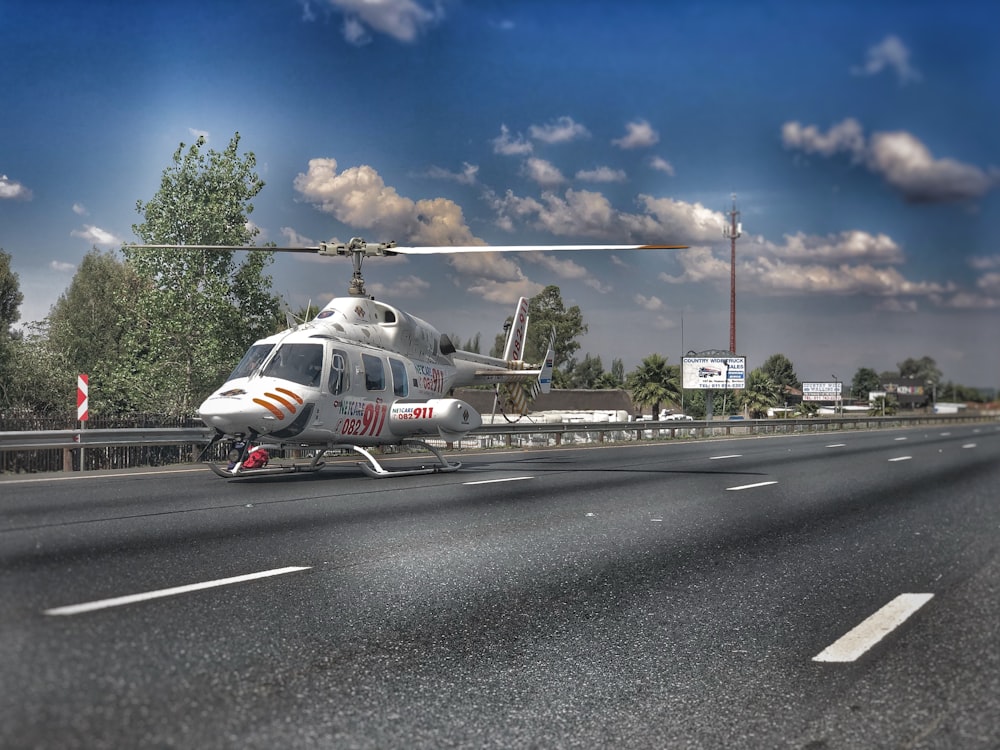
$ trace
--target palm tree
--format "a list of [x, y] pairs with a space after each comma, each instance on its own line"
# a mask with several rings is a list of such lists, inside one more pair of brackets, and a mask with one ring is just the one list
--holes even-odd
[[750, 372], [745, 388], [740, 397], [739, 401], [746, 410], [751, 418], [765, 417], [769, 408], [776, 406], [781, 400], [783, 389], [782, 385], [778, 383], [762, 369], [758, 368]]
[[634, 370], [628, 376], [627, 383], [632, 393], [632, 399], [639, 406], [651, 405], [653, 418], [658, 418], [662, 402], [678, 402], [681, 396], [678, 367], [667, 364], [667, 359], [660, 354], [651, 354]]

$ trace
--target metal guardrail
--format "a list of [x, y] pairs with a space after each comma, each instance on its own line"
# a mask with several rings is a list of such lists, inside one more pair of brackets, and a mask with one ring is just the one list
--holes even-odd
[[8, 451], [92, 447], [97, 448], [142, 445], [179, 445], [193, 443], [207, 443], [214, 431], [207, 428], [134, 428], [34, 431], [12, 431], [0, 432], [0, 451]]
[[[864, 415], [847, 415], [827, 418], [724, 420], [675, 420], [628, 422], [520, 422], [485, 425], [469, 433], [448, 448], [539, 446], [581, 442], [604, 442], [658, 439], [835, 431], [859, 429], [873, 429], [931, 424], [935, 425], [995, 421], [997, 416], [986, 414], [940, 415], [925, 414], [880, 417]], [[88, 454], [106, 449], [135, 450], [158, 447], [204, 446], [214, 433], [210, 428], [186, 427], [182, 428], [131, 428], [0, 432], [0, 470], [29, 471], [76, 470], [85, 448]], [[27, 461], [18, 461], [14, 468], [2, 459], [9, 455], [23, 456], [32, 452], [43, 452], [52, 457], [39, 465], [27, 466]], [[148, 465], [149, 458], [137, 455], [104, 460], [100, 466], [123, 468], [127, 465]], [[170, 461], [194, 460], [198, 452], [178, 450]], [[164, 462], [162, 455], [157, 455], [155, 463]]]

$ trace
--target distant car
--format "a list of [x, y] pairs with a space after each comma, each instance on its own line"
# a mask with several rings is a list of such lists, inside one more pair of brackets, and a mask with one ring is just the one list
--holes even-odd
[[679, 413], [672, 414], [666, 415], [661, 416], [660, 421], [675, 421], [679, 420], [688, 421], [693, 421], [693, 417], [685, 414]]
[[726, 418], [730, 421], [742, 421], [746, 418], [742, 415], [731, 415]]

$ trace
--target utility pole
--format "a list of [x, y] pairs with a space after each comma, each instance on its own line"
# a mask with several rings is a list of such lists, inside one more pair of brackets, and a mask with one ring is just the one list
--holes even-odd
[[740, 214], [736, 206], [736, 197], [735, 192], [732, 196], [732, 207], [728, 214], [730, 220], [729, 225], [723, 228], [723, 235], [731, 241], [731, 283], [730, 306], [730, 328], [729, 351], [735, 355], [736, 351], [736, 241], [741, 235], [742, 227], [739, 221]]

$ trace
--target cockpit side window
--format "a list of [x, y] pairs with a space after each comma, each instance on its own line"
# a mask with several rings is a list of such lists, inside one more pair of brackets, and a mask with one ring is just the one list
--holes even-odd
[[237, 366], [228, 377], [227, 380], [231, 380], [248, 377], [254, 373], [260, 366], [274, 347], [274, 344], [253, 344]]
[[293, 343], [281, 345], [262, 372], [261, 375], [285, 379], [308, 387], [318, 387], [321, 381], [323, 357], [323, 345], [318, 343]]
[[332, 351], [329, 380], [329, 389], [332, 394], [339, 395], [345, 392], [349, 389], [349, 366], [347, 354], [340, 350], [334, 349]]
[[389, 362], [392, 375], [394, 395], [401, 397], [405, 397], [408, 392], [408, 384], [405, 364], [401, 361], [393, 358], [389, 358]]
[[372, 391], [380, 391], [385, 390], [385, 377], [383, 364], [381, 358], [367, 354], [362, 354], [362, 359], [365, 376], [367, 390]]

